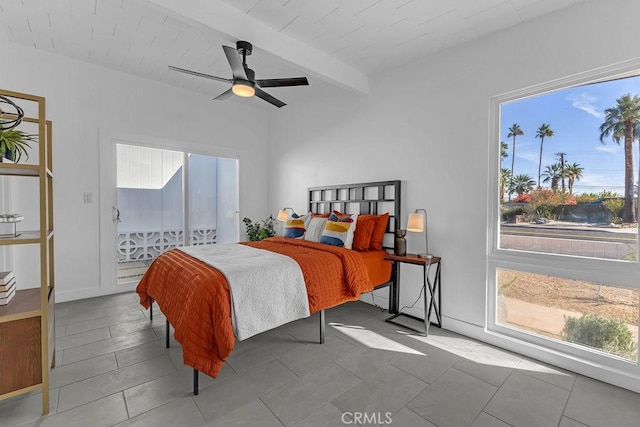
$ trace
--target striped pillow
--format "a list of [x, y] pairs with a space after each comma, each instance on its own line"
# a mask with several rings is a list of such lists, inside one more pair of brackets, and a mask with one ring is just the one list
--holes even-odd
[[305, 240], [316, 242], [319, 242], [326, 223], [328, 218], [316, 217], [311, 217], [306, 230], [304, 237]]
[[333, 213], [328, 218], [320, 239], [320, 243], [321, 243], [350, 248], [351, 245], [349, 241], [349, 236], [352, 243], [353, 239], [353, 233], [356, 222], [350, 215], [344, 218], [340, 218]]
[[286, 222], [284, 228], [284, 237], [292, 238], [301, 239], [303, 238], [306, 230], [306, 221], [308, 217], [307, 215], [300, 216], [295, 213], [293, 213]]

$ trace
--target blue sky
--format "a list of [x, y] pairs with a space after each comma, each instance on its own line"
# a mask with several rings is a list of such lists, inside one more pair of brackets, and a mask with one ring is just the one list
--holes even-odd
[[[509, 145], [508, 156], [502, 163], [503, 168], [511, 169], [512, 138], [507, 138], [509, 128], [514, 122], [519, 124], [525, 135], [516, 137], [516, 150], [514, 174], [529, 174], [537, 183], [540, 139], [535, 137], [538, 128], [544, 123], [548, 123], [554, 132], [554, 137], [544, 139], [542, 162], [542, 172], [546, 166], [559, 162], [556, 153], [565, 152], [565, 160], [568, 164], [577, 163], [584, 168], [582, 179], [574, 183], [574, 194], [587, 193], [598, 193], [604, 189], [624, 195], [624, 153], [623, 140], [619, 146], [610, 138], [601, 143], [599, 139], [599, 127], [604, 121], [604, 109], [616, 106], [616, 99], [627, 93], [640, 95], [640, 76], [566, 89], [503, 104], [501, 114], [501, 140]], [[638, 142], [633, 144], [635, 182], [637, 182], [638, 164]]]

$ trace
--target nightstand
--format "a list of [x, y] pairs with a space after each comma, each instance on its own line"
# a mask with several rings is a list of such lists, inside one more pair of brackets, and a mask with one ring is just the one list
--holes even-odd
[[[422, 266], [423, 270], [423, 276], [422, 295], [424, 307], [425, 318], [423, 319], [404, 313], [400, 311], [384, 320], [427, 336], [429, 324], [441, 327], [442, 321], [440, 309], [441, 303], [440, 282], [441, 284], [441, 258], [436, 256], [428, 258], [422, 258], [415, 254], [407, 254], [403, 256], [392, 254], [388, 254], [385, 259], [394, 262], [394, 268], [398, 272], [399, 263], [404, 263]], [[424, 321], [424, 330], [419, 330], [395, 321], [400, 315], [418, 320]], [[399, 309], [400, 284], [400, 280], [397, 280], [393, 304], [396, 309]], [[430, 322], [432, 309], [436, 317], [437, 322]], [[432, 273], [432, 269], [435, 265], [435, 273]]]

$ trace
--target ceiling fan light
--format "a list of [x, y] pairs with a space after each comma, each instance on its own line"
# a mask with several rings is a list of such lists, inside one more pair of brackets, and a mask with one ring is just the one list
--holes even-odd
[[242, 97], [251, 97], [255, 95], [254, 83], [247, 81], [238, 80], [234, 82], [232, 88], [232, 92], [236, 95]]

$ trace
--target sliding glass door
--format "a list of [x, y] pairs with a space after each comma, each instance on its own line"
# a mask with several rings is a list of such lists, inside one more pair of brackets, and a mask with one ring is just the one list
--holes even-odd
[[224, 226], [222, 241], [235, 241], [237, 231], [237, 160], [173, 150], [139, 146], [117, 142], [116, 147], [117, 171], [117, 183], [115, 213], [117, 232], [117, 284], [137, 283], [151, 262], [164, 251], [180, 246], [213, 244], [217, 242], [219, 224]]
[[117, 225], [118, 283], [125, 283], [139, 280], [149, 263], [161, 253], [170, 248], [183, 245], [183, 225], [184, 221], [183, 208], [183, 152], [121, 144], [117, 144], [117, 207], [119, 216]]

